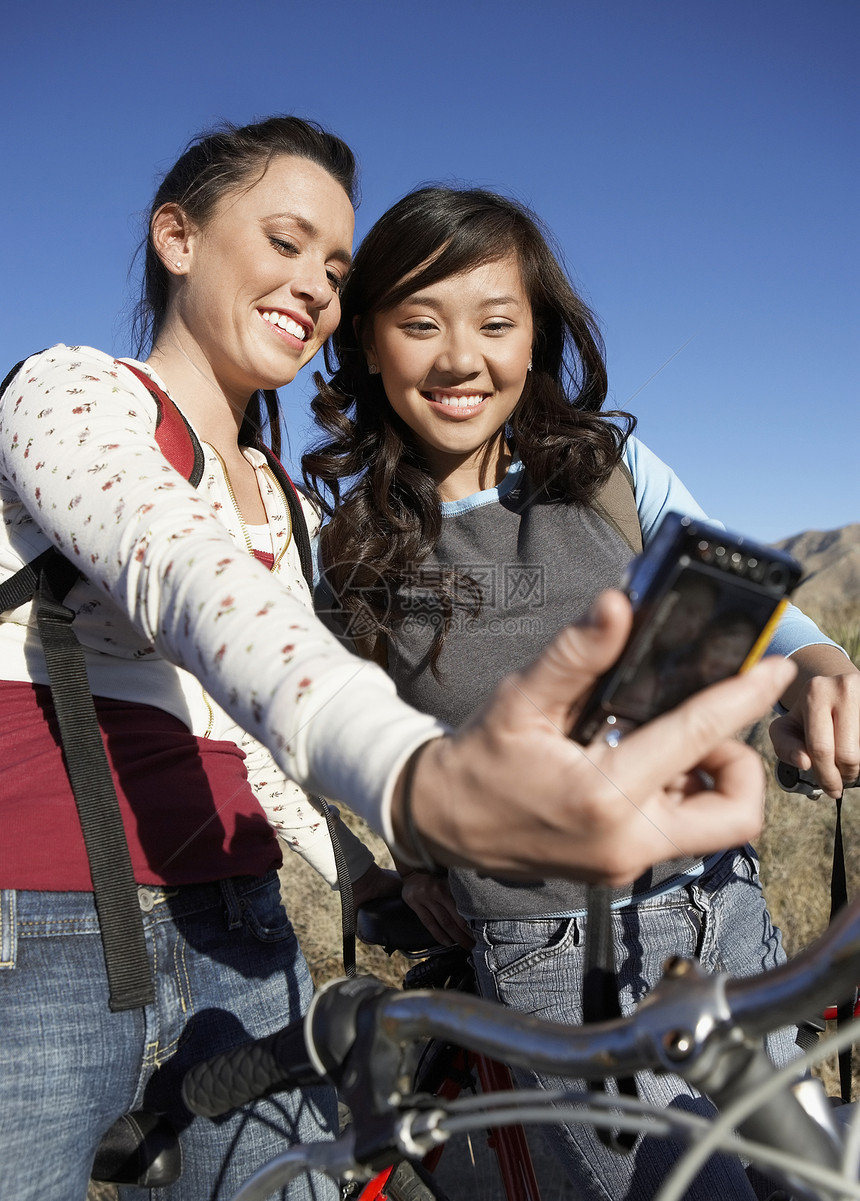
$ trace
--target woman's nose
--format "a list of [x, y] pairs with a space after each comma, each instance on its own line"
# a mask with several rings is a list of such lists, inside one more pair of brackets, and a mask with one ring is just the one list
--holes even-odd
[[323, 264], [318, 267], [308, 263], [304, 265], [302, 270], [296, 273], [292, 283], [292, 290], [294, 295], [303, 297], [316, 308], [321, 309], [328, 306], [337, 294], [333, 287], [326, 268]]
[[474, 375], [481, 369], [481, 357], [472, 339], [466, 335], [457, 335], [452, 333], [445, 340], [444, 345], [440, 346], [436, 359], [436, 369], [442, 372], [459, 377]]

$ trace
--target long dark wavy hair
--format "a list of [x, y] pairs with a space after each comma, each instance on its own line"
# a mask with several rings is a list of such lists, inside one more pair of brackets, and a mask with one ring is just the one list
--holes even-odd
[[[231, 191], [257, 182], [275, 156], [289, 155], [309, 160], [323, 168], [343, 187], [354, 207], [357, 203], [357, 169], [354, 154], [343, 141], [314, 122], [291, 116], [276, 116], [242, 127], [227, 123], [197, 135], [163, 179], [150, 206], [147, 234], [138, 251], [145, 258], [140, 297], [132, 319], [137, 358], [145, 357], [159, 336], [167, 313], [170, 277], [154, 247], [151, 235], [153, 217], [164, 204], [176, 203], [197, 226], [204, 226], [222, 197]], [[238, 440], [244, 445], [262, 445], [262, 412], [265, 407], [272, 451], [280, 455], [281, 437], [280, 412], [276, 390], [259, 390], [249, 400]]]
[[420, 566], [437, 545], [441, 524], [438, 489], [411, 430], [390, 407], [379, 375], [370, 375], [362, 346], [370, 339], [373, 317], [434, 283], [512, 254], [516, 256], [535, 325], [531, 372], [506, 430], [507, 441], [524, 462], [531, 494], [544, 503], [590, 503], [617, 464], [636, 419], [624, 412], [600, 413], [608, 390], [602, 341], [594, 316], [570, 283], [539, 219], [518, 202], [488, 191], [434, 186], [414, 190], [386, 212], [363, 239], [341, 298], [343, 316], [333, 339], [334, 363], [329, 357], [330, 382], [317, 372], [312, 412], [325, 437], [302, 458], [304, 477], [330, 519], [320, 535], [326, 578], [340, 606], [365, 630], [372, 630], [366, 648], [396, 634], [397, 589], [417, 584], [435, 594], [444, 618], [436, 633], [430, 661], [434, 671], [456, 602], [477, 609], [477, 586], [443, 569], [421, 576]]

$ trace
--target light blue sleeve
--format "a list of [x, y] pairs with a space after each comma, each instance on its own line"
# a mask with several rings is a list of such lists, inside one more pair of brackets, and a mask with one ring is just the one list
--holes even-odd
[[[707, 521], [720, 529], [725, 528], [722, 524], [708, 517], [673, 471], [638, 439], [630, 437], [627, 441], [623, 457], [633, 477], [636, 502], [644, 543], [647, 546], [666, 512], [675, 511]], [[838, 645], [823, 634], [814, 622], [795, 606], [789, 605], [765, 653], [786, 656], [808, 645], [819, 644]]]

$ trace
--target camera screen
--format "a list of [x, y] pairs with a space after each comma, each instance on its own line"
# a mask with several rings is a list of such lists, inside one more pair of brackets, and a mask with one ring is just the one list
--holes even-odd
[[655, 604], [645, 603], [636, 618], [636, 631], [618, 666], [611, 689], [604, 698], [603, 709], [642, 722], [673, 707], [697, 691], [740, 671], [780, 602], [736, 576], [712, 570], [695, 563], [687, 563]]

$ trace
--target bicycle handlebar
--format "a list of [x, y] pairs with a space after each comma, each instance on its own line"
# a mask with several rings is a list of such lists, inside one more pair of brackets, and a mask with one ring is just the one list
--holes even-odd
[[[860, 899], [840, 913], [824, 936], [788, 963], [756, 976], [740, 979], [706, 975], [692, 960], [671, 960], [661, 981], [630, 1017], [581, 1026], [551, 1023], [512, 1011], [480, 998], [454, 993], [390, 991], [378, 1000], [378, 1024], [384, 1025], [392, 1039], [446, 1038], [510, 1064], [577, 1078], [617, 1076], [656, 1066], [672, 1072], [703, 1054], [712, 1035], [719, 1027], [736, 1028], [749, 1037], [758, 1037], [783, 1025], [796, 1023], [820, 1011], [834, 996], [851, 997], [860, 971]], [[327, 1040], [327, 992], [321, 992], [309, 1017], [312, 1039]]]
[[511, 1064], [575, 1078], [596, 1079], [654, 1067], [684, 1075], [702, 1088], [720, 1052], [719, 1032], [738, 1031], [751, 1038], [813, 1015], [837, 998], [851, 997], [860, 972], [860, 899], [844, 909], [822, 937], [788, 963], [745, 980], [706, 975], [692, 960], [670, 960], [662, 980], [630, 1017], [582, 1026], [550, 1023], [473, 996], [451, 992], [404, 992], [388, 988], [369, 976], [332, 982], [316, 993], [305, 1021], [196, 1066], [187, 1076], [182, 1091], [190, 1110], [210, 1116], [280, 1088], [316, 1083], [323, 1077], [348, 1087], [356, 1058], [361, 1055], [364, 1089], [373, 1089], [382, 1108], [392, 1093], [402, 1093], [409, 1047], [428, 1037], [447, 1039]]

